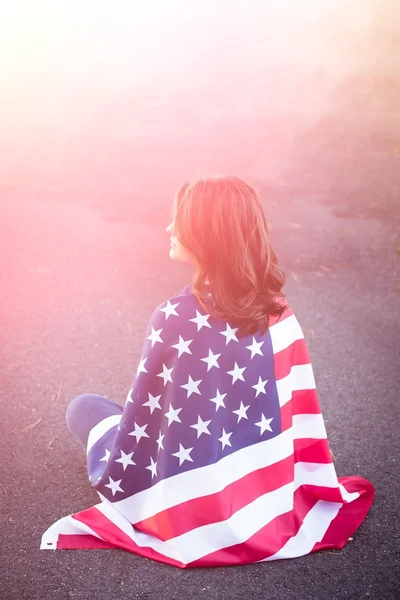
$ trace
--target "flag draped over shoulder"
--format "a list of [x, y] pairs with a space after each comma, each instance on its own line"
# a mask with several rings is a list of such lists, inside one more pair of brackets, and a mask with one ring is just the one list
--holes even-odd
[[157, 308], [150, 320], [139, 365], [121, 417], [114, 415], [101, 421], [90, 432], [87, 448], [88, 477], [102, 500], [96, 506], [59, 520], [43, 535], [41, 549], [121, 548], [146, 557], [183, 568], [241, 564], [301, 556], [317, 550], [343, 547], [364, 519], [373, 499], [373, 485], [360, 477], [337, 477], [332, 460], [304, 336], [296, 318], [288, 307], [279, 320], [272, 320], [268, 332], [239, 338], [236, 327], [213, 318], [202, 310], [190, 287]]

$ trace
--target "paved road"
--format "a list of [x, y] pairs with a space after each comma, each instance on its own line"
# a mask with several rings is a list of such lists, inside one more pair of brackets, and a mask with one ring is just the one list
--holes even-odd
[[275, 244], [288, 275], [287, 296], [306, 331], [329, 436], [340, 475], [357, 474], [368, 478], [376, 485], [376, 502], [363, 526], [343, 551], [322, 553], [291, 561], [234, 568], [182, 572], [120, 551], [91, 551], [49, 552], [39, 551], [40, 534], [57, 518], [92, 505], [97, 499], [86, 481], [83, 453], [63, 425], [67, 400], [85, 389], [123, 400], [139, 355], [145, 325], [154, 306], [185, 283], [190, 273], [167, 260], [168, 241], [161, 217], [147, 224], [134, 217], [110, 220], [108, 212], [76, 204], [19, 198], [0, 204], [0, 230], [2, 307], [0, 337], [2, 353], [1, 372], [2, 435], [0, 440], [1, 464], [1, 598], [8, 600], [98, 599], [191, 598], [277, 598], [290, 599], [395, 598], [398, 581], [398, 467], [399, 301], [396, 286], [396, 232], [391, 221], [334, 215], [334, 209], [311, 197], [286, 199], [284, 211], [279, 202], [269, 202]]

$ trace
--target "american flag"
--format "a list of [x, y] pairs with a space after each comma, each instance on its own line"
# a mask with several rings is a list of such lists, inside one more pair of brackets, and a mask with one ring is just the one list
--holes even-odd
[[337, 478], [332, 460], [306, 345], [300, 325], [288, 306], [280, 319], [272, 319], [267, 333], [239, 337], [233, 325], [215, 319], [204, 311], [189, 287], [157, 308], [150, 321], [137, 371], [121, 416], [113, 415], [100, 422], [90, 432], [87, 448], [88, 477], [102, 500], [96, 506], [57, 521], [43, 536], [40, 548], [121, 548], [180, 568], [242, 564], [301, 556], [320, 549], [343, 547], [364, 519], [373, 499], [373, 485], [360, 477]]

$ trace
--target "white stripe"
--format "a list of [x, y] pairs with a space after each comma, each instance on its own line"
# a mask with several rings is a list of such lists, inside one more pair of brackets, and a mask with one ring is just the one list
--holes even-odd
[[352, 502], [352, 501], [357, 499], [360, 495], [360, 493], [358, 492], [348, 492], [342, 484], [338, 484], [342, 495], [343, 500], [348, 503]]
[[135, 543], [140, 547], [149, 547], [166, 556], [181, 562], [186, 563], [183, 556], [180, 555], [178, 550], [169, 543], [158, 539], [151, 535], [141, 532], [134, 528], [128, 520], [120, 513], [115, 509], [113, 505], [107, 501], [104, 503], [95, 506], [101, 512]]
[[93, 531], [90, 527], [75, 519], [70, 515], [58, 520], [51, 527], [46, 530], [41, 539], [40, 549], [49, 550], [55, 550], [57, 547], [58, 538], [59, 534], [68, 535], [79, 535], [90, 534], [97, 538], [103, 539]]
[[276, 381], [279, 401], [281, 407], [291, 400], [293, 391], [315, 389], [316, 385], [313, 372], [312, 366], [309, 362], [309, 364], [292, 366], [290, 373], [285, 377]]
[[318, 413], [319, 414], [307, 414], [293, 415], [292, 427], [293, 431], [293, 438], [296, 439], [310, 438], [315, 439], [326, 439], [327, 437], [325, 426], [322, 414]]
[[303, 484], [319, 485], [329, 487], [337, 487], [338, 483], [333, 465], [325, 464], [321, 465], [315, 464], [299, 463], [295, 468], [295, 483], [289, 483], [277, 489], [260, 496], [239, 510], [226, 520], [205, 525], [168, 540], [168, 545], [173, 545], [184, 558], [186, 562], [191, 562], [211, 553], [233, 545], [243, 543], [277, 517], [292, 510], [293, 506], [294, 491]]
[[[308, 415], [302, 420], [298, 418], [294, 419], [295, 429], [290, 429], [273, 438], [245, 448], [225, 457], [215, 464], [199, 468], [172, 476], [157, 483], [149, 489], [139, 492], [132, 497], [113, 503], [133, 524], [170, 508], [180, 503], [211, 494], [218, 493], [228, 485], [240, 479], [249, 473], [280, 461], [293, 454], [293, 432], [298, 439], [306, 437], [320, 438], [321, 434], [322, 415], [317, 415]], [[313, 436], [309, 435], [309, 431], [313, 431]]]
[[294, 473], [295, 489], [299, 488], [302, 485], [312, 485], [324, 487], [334, 488], [339, 486], [335, 469], [333, 463], [322, 464], [320, 463], [299, 462], [294, 465], [295, 475]]
[[[99, 509], [140, 546], [148, 546], [160, 553], [180, 561], [186, 564], [199, 559], [209, 554], [246, 541], [273, 520], [281, 515], [293, 510], [294, 490], [305, 483], [327, 486], [339, 485], [330, 480], [336, 476], [332, 465], [314, 465], [311, 471], [306, 463], [300, 463], [296, 468], [296, 484], [289, 483], [277, 489], [260, 496], [223, 521], [208, 524], [189, 531], [165, 542], [154, 537], [137, 531], [130, 524], [109, 502]], [[317, 515], [313, 514], [313, 519], [307, 515], [294, 543], [287, 547], [287, 552], [294, 552], [293, 557], [309, 552], [313, 546], [324, 534], [328, 525], [342, 504], [325, 502], [317, 502], [320, 506]]]
[[206, 525], [169, 540], [169, 544], [174, 546], [185, 559], [185, 562], [191, 562], [216, 551], [244, 542], [275, 518], [293, 509], [293, 484], [289, 483], [282, 487], [261, 496], [233, 514], [230, 518], [223, 521]]
[[273, 350], [274, 355], [275, 354], [288, 347], [297, 340], [304, 338], [304, 335], [295, 315], [291, 315], [283, 320], [278, 322], [270, 327], [270, 332]]
[[289, 539], [287, 543], [275, 554], [259, 562], [298, 557], [310, 553], [315, 544], [321, 541], [333, 519], [336, 517], [340, 509], [343, 505], [339, 503], [334, 503], [322, 501], [318, 501], [308, 513], [305, 518], [297, 534]]
[[104, 419], [97, 424], [91, 429], [88, 437], [87, 448], [87, 454], [97, 441], [99, 441], [103, 435], [111, 429], [119, 424], [121, 419], [121, 415], [113, 415]]
[[158, 482], [150, 488], [137, 493], [132, 497], [112, 503], [133, 523], [140, 521], [183, 502], [219, 492], [227, 486], [254, 471], [270, 465], [284, 459], [293, 454], [292, 431], [289, 429], [276, 437], [245, 448], [223, 458], [216, 463], [178, 474]]

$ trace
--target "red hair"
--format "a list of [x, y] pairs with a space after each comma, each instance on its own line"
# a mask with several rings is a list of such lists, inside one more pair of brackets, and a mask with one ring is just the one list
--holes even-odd
[[[177, 192], [174, 204], [175, 232], [181, 244], [187, 248], [193, 256], [197, 266], [193, 282], [193, 291], [204, 309], [217, 319], [228, 321], [232, 325], [239, 328], [239, 336], [268, 330], [269, 315], [280, 316], [284, 309], [282, 288], [285, 282], [285, 276], [277, 265], [277, 257], [270, 243], [267, 220], [259, 197], [252, 188], [235, 176], [206, 178], [184, 183]], [[211, 292], [212, 304], [208, 301]]]

